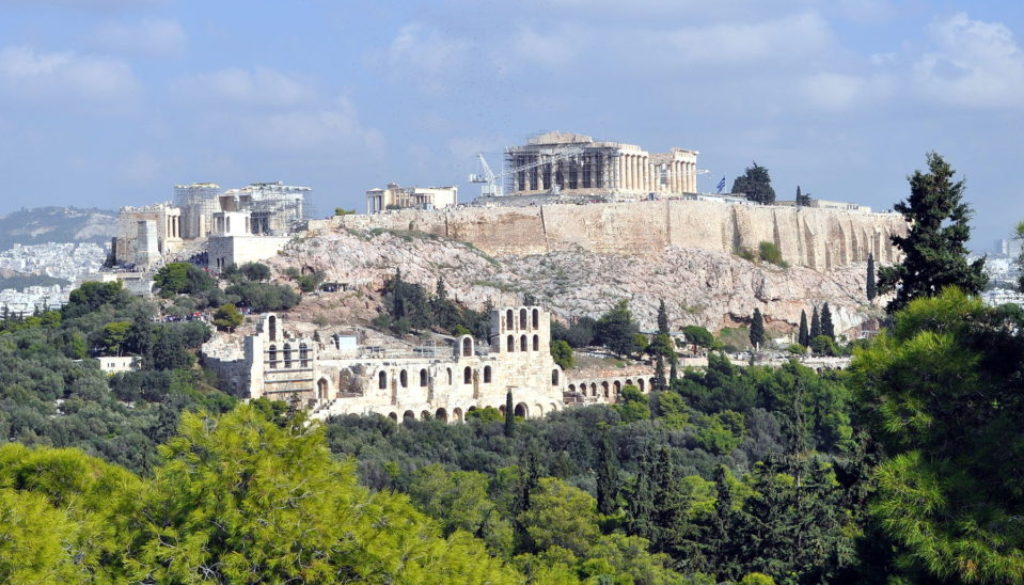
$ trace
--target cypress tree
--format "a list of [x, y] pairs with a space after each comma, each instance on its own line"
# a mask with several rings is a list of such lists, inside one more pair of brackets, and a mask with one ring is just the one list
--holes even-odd
[[749, 337], [751, 343], [755, 348], [759, 348], [764, 343], [764, 326], [762, 314], [758, 308], [755, 308], [752, 319], [752, 323], [750, 328]]
[[666, 306], [663, 299], [660, 302], [657, 317], [658, 330], [659, 334], [669, 334], [669, 324]]
[[822, 330], [818, 312], [816, 305], [813, 310], [809, 334], [809, 340], [812, 340], [818, 336], [822, 335]]
[[617, 507], [618, 483], [618, 462], [616, 453], [609, 438], [606, 427], [602, 432], [602, 437], [599, 447], [599, 459], [596, 471], [596, 489], [599, 514], [610, 515], [614, 513]]
[[654, 380], [653, 384], [654, 390], [659, 391], [664, 390], [666, 385], [664, 359], [663, 355], [659, 353], [656, 358], [656, 363]]
[[504, 433], [506, 437], [511, 437], [514, 433], [514, 427], [515, 423], [514, 418], [513, 399], [512, 392], [508, 390], [506, 397], [506, 402], [504, 426]]
[[835, 332], [830, 309], [828, 304], [826, 301], [822, 307], [820, 320], [821, 330], [821, 334], [826, 336], [834, 340], [835, 338]]
[[876, 274], [875, 265], [873, 254], [869, 254], [867, 267], [866, 294], [868, 300], [872, 301], [876, 298], [877, 294]]
[[668, 382], [668, 387], [671, 388], [672, 384], [678, 379], [677, 360], [674, 355], [670, 360], [670, 370]]
[[629, 534], [642, 537], [650, 540], [654, 533], [656, 528], [654, 524], [655, 502], [654, 486], [652, 480], [654, 463], [651, 459], [650, 449], [648, 446], [641, 455], [637, 472], [627, 510], [626, 527]]
[[809, 346], [810, 342], [809, 332], [807, 318], [805, 310], [801, 310], [801, 316], [798, 337], [798, 343], [805, 347]]

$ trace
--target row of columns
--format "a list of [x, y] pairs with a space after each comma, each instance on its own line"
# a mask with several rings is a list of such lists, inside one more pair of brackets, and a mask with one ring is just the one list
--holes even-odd
[[648, 156], [645, 155], [624, 153], [619, 156], [618, 163], [619, 167], [618, 172], [619, 176], [618, 187], [625, 190], [638, 190], [649, 191], [651, 183], [651, 167]]
[[651, 164], [648, 155], [623, 153], [618, 157], [616, 169], [618, 176], [615, 186], [619, 189], [633, 191], [666, 191], [670, 193], [693, 193], [697, 191], [696, 182], [696, 163], [685, 161], [671, 161], [665, 171], [660, 170], [660, 164]]
[[180, 229], [180, 216], [174, 215], [167, 215], [165, 223], [165, 238], [181, 238]]

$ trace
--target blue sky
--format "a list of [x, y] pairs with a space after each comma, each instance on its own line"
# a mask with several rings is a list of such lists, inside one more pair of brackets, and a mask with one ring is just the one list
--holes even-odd
[[6, 184], [0, 212], [40, 205], [118, 206], [170, 199], [174, 183], [212, 180], [229, 187], [268, 179], [313, 186], [321, 214], [338, 206], [362, 208], [364, 190], [390, 182], [425, 185], [463, 183], [465, 197], [477, 193], [465, 182], [479, 150], [498, 163], [502, 148], [545, 130], [573, 131], [662, 151], [673, 146], [700, 150], [701, 189], [711, 190], [723, 175], [730, 181], [754, 160], [768, 168], [780, 198], [791, 198], [797, 186], [819, 198], [859, 201], [883, 210], [907, 195], [906, 175], [923, 165], [926, 151], [939, 151], [967, 178], [967, 198], [976, 211], [974, 241], [982, 250], [1024, 216], [1024, 199], [1016, 193], [1024, 109], [1024, 3], [995, 1], [951, 2], [864, 0], [688, 0], [350, 1], [0, 0], [0, 171]]

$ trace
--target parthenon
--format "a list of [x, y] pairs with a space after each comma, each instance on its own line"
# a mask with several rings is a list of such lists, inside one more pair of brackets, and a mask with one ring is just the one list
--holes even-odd
[[627, 193], [638, 194], [656, 193], [670, 195], [697, 192], [697, 151], [673, 147], [668, 153], [650, 153], [636, 145], [612, 142], [596, 142], [590, 136], [560, 132], [548, 132], [532, 138], [525, 145], [506, 148], [505, 160], [506, 193], [510, 195], [531, 195], [553, 192], [587, 194]]

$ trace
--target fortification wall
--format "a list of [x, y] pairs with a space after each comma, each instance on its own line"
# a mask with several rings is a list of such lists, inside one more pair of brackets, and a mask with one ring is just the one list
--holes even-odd
[[778, 246], [785, 262], [822, 271], [866, 260], [870, 252], [881, 265], [897, 262], [896, 251], [890, 243], [890, 236], [906, 233], [906, 222], [897, 214], [868, 214], [818, 208], [740, 205], [701, 201], [669, 200], [622, 203], [558, 204], [528, 207], [467, 207], [434, 211], [404, 210], [375, 215], [352, 215], [309, 223], [312, 231], [343, 227], [362, 230], [377, 229], [420, 231], [470, 243], [491, 255], [528, 255], [581, 248], [600, 253], [640, 255], [660, 252], [668, 245], [729, 253], [742, 249], [757, 250], [761, 242], [772, 242]]

